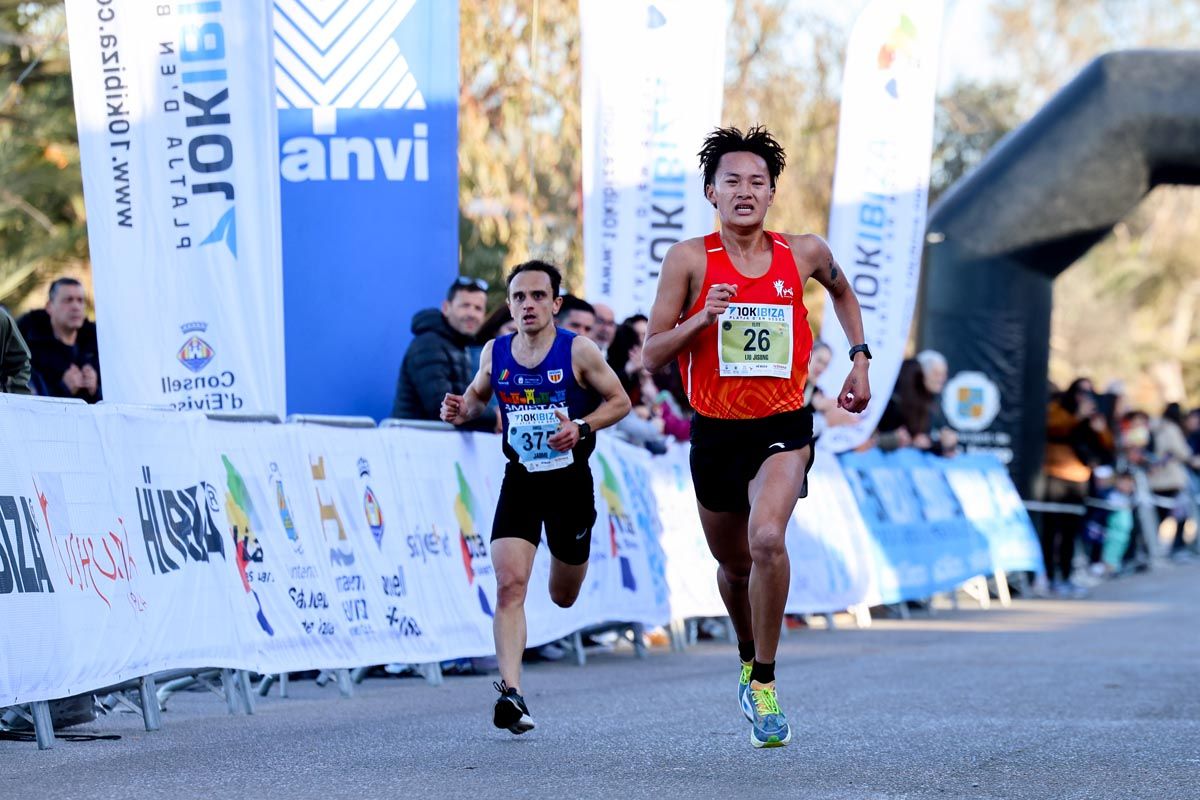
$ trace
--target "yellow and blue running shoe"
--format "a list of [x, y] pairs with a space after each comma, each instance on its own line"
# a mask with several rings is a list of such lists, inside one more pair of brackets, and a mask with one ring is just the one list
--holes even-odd
[[750, 678], [752, 671], [752, 662], [744, 662], [741, 662], [741, 669], [739, 683], [739, 701], [742, 712], [748, 721], [754, 722], [754, 708], [750, 688]]
[[759, 748], [784, 746], [790, 742], [791, 730], [786, 718], [778, 704], [774, 683], [764, 684], [753, 682], [750, 686], [750, 692], [753, 703], [754, 717], [752, 721], [751, 742], [754, 747]]

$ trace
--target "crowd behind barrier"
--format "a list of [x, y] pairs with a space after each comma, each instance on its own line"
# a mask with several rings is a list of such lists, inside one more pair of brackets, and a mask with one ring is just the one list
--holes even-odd
[[[495, 435], [422, 430], [403, 425], [373, 428], [210, 420], [200, 414], [0, 396], [0, 434], [8, 445], [0, 470], [0, 706], [34, 702], [121, 684], [162, 670], [209, 668], [275, 673], [490, 655], [495, 586], [489, 554], [491, 517], [504, 469]], [[921, 597], [1000, 570], [1039, 569], [1036, 539], [1008, 477], [999, 463], [984, 459], [941, 459], [902, 451], [835, 457], [821, 452], [812, 474], [810, 497], [798, 505], [787, 536], [793, 571], [788, 613], [818, 613]], [[692, 496], [685, 446], [656, 457], [609, 436], [601, 436], [593, 460], [598, 514], [587, 581], [573, 609], [555, 607], [546, 593], [548, 557], [539, 549], [527, 607], [530, 645], [557, 640], [583, 628], [616, 621], [656, 626], [687, 617], [725, 615]]]

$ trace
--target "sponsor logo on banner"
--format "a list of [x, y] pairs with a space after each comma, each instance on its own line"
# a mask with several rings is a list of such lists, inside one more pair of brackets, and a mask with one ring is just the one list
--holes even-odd
[[356, 561], [345, 525], [342, 520], [332, 493], [326, 485], [327, 476], [324, 455], [314, 461], [310, 458], [310, 468], [316, 494], [320, 520], [326, 543], [330, 546], [330, 563], [336, 566], [352, 566]]
[[597, 453], [597, 459], [601, 467], [602, 477], [600, 489], [608, 511], [611, 557], [619, 562], [622, 587], [631, 592], [637, 592], [637, 585], [628, 552], [638, 549], [638, 536], [632, 520], [626, 509], [620, 486], [615, 474], [604, 456]]
[[270, 636], [274, 636], [274, 629], [265, 616], [259, 596], [252, 585], [275, 583], [275, 576], [263, 568], [264, 555], [259, 534], [263, 529], [262, 522], [257, 514], [248, 488], [243, 478], [227, 455], [221, 454], [226, 473], [226, 512], [235, 549], [235, 558], [244, 591], [254, 602], [254, 616], [261, 629]]
[[[382, 510], [375, 494], [368, 483], [364, 487], [364, 496], [363, 501], [365, 517], [377, 546], [382, 550], [382, 540], [384, 533], [384, 524]], [[370, 471], [369, 462], [364, 458], [360, 458], [357, 463], [359, 478], [364, 481], [370, 477]]]
[[295, 527], [294, 521], [290, 506], [284, 487], [281, 474], [277, 463], [271, 461], [269, 468], [268, 485], [274, 488], [276, 506], [287, 538], [293, 543], [293, 548], [297, 554], [302, 555], [304, 551]]
[[458, 523], [464, 566], [469, 584], [475, 587], [481, 609], [486, 616], [493, 617], [494, 613], [483, 586], [477, 580], [477, 576], [491, 574], [493, 570], [490, 559], [487, 543], [479, 532], [476, 522], [478, 504], [460, 464], [455, 463], [456, 476], [458, 489], [454, 503], [454, 513]]
[[[35, 506], [31, 498], [11, 495], [0, 495], [0, 595], [16, 593], [54, 593], [54, 588], [49, 576], [39, 539], [39, 529], [34, 510]], [[114, 570], [120, 569], [114, 562]]]
[[[235, 156], [232, 132], [234, 120], [229, 99], [232, 88], [226, 64], [225, 16], [221, 2], [158, 4], [159, 17], [172, 15], [179, 24], [177, 41], [160, 41], [158, 49], [160, 79], [168, 82], [176, 95], [164, 101], [163, 111], [179, 115], [178, 136], [166, 136], [164, 159], [169, 168], [170, 183], [176, 187], [169, 193], [171, 207], [151, 212], [151, 216], [171, 219], [176, 235], [176, 250], [215, 245], [224, 247], [237, 260], [236, 187], [231, 169]], [[217, 217], [216, 223], [200, 222]]]
[[211, 554], [225, 557], [224, 541], [214, 521], [214, 515], [220, 511], [216, 490], [212, 485], [203, 482], [181, 489], [161, 489], [153, 487], [151, 469], [143, 465], [141, 473], [143, 485], [135, 489], [144, 544], [152, 574], [168, 574], [182, 569], [190, 563], [209, 563]]
[[989, 427], [998, 415], [1000, 408], [1000, 393], [998, 387], [986, 374], [976, 371], [964, 371], [958, 373], [946, 384], [942, 396], [943, 410], [949, 423], [958, 430], [972, 432], [984, 430]]
[[899, 20], [880, 48], [877, 57], [877, 67], [887, 78], [884, 89], [894, 99], [899, 99], [900, 89], [899, 79], [897, 74], [919, 66], [919, 51], [917, 47], [919, 40], [917, 28], [909, 16], [902, 14]]
[[[198, 410], [208, 412], [235, 411], [244, 408], [244, 399], [237, 390], [237, 378], [232, 370], [224, 370], [206, 375], [200, 375], [216, 356], [214, 348], [197, 334], [207, 332], [208, 324], [204, 322], [188, 322], [179, 327], [184, 335], [191, 334], [176, 354], [176, 360], [196, 376], [183, 378], [163, 376], [160, 382], [162, 394], [166, 396], [170, 407], [177, 410]], [[184, 397], [176, 397], [185, 392]]]
[[[194, 372], [200, 372], [213, 358], [214, 352], [211, 346], [197, 335], [192, 335], [178, 351], [177, 358], [184, 366]], [[193, 322], [180, 326], [184, 334], [195, 331], [202, 332], [207, 331], [207, 324], [202, 322]]]
[[276, 76], [279, 109], [311, 109], [313, 135], [285, 139], [282, 144], [281, 175], [285, 181], [374, 181], [377, 175], [388, 181], [429, 181], [428, 123], [413, 123], [410, 137], [337, 137], [337, 109], [426, 110], [425, 100], [417, 81], [393, 36], [415, 5], [415, 0], [398, 0], [364, 3], [332, 3], [321, 0], [275, 0]]
[[1003, 464], [1010, 464], [1013, 458], [1012, 439], [1008, 432], [988, 430], [999, 415], [1002, 405], [999, 387], [986, 373], [975, 371], [965, 371], [955, 374], [947, 383], [942, 394], [942, 407], [948, 423], [958, 431], [960, 444], [967, 453], [991, 453]]

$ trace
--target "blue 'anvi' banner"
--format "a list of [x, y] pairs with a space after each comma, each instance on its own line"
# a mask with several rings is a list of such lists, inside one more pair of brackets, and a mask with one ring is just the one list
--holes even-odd
[[457, 269], [457, 203], [458, 3], [454, 0], [275, 0], [275, 50], [279, 113], [287, 396], [288, 412], [388, 416], [414, 311], [439, 304]]

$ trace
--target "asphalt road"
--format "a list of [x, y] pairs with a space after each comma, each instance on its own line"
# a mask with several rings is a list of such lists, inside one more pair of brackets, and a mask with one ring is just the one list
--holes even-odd
[[538, 729], [520, 738], [491, 728], [492, 676], [449, 678], [438, 688], [417, 679], [369, 679], [348, 700], [310, 681], [293, 682], [291, 698], [260, 698], [255, 716], [229, 716], [218, 697], [184, 692], [171, 699], [161, 732], [145, 733], [137, 716], [114, 713], [73, 731], [120, 734], [119, 741], [62, 742], [42, 753], [30, 743], [0, 741], [0, 797], [39, 798], [428, 798], [590, 797], [719, 798], [1200, 798], [1200, 565], [1165, 565], [1156, 571], [1103, 585], [1086, 601], [1017, 600], [1010, 609], [940, 611], [935, 616], [877, 622], [871, 629], [800, 630], [783, 640], [778, 670], [781, 703], [796, 729], [789, 748], [754, 751], [736, 701], [737, 653], [726, 643], [701, 642], [682, 655], [656, 649], [642, 662], [627, 648], [592, 656], [584, 669], [562, 663], [531, 666], [523, 683]]

